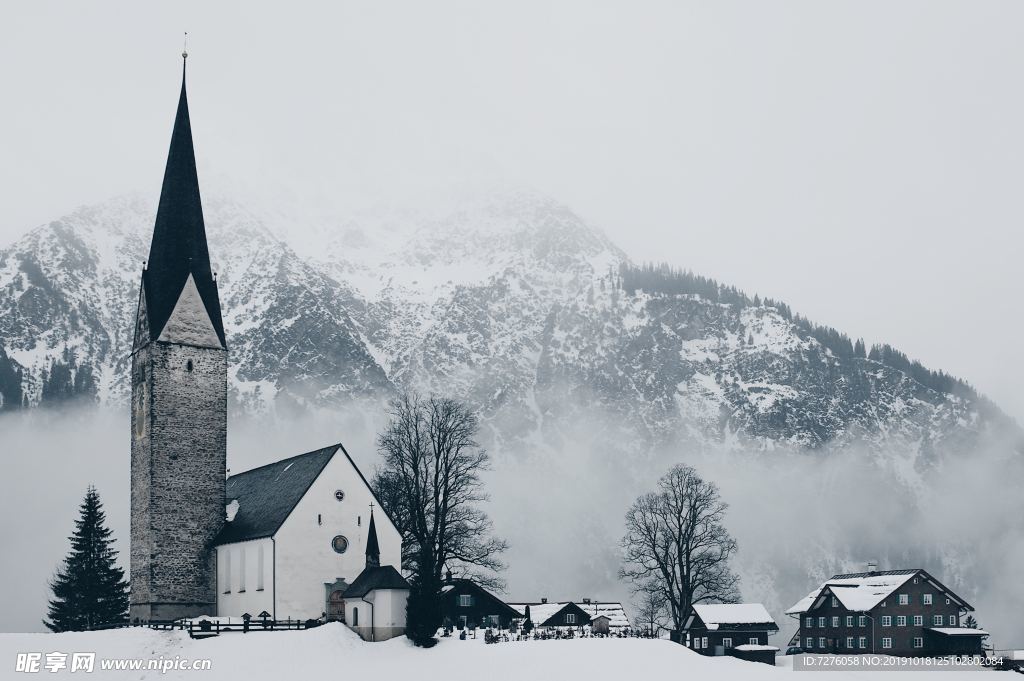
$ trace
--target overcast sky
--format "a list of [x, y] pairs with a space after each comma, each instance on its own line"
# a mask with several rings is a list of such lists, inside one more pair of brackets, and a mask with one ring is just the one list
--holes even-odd
[[795, 310], [869, 341], [888, 341], [928, 364], [966, 378], [1024, 422], [1020, 262], [1024, 143], [1023, 42], [1024, 2], [954, 2], [652, 2], [272, 3], [55, 3], [6, 1], [0, 10], [3, 105], [0, 109], [0, 245], [78, 205], [129, 191], [158, 192], [180, 74], [181, 33], [190, 31], [189, 91], [201, 173], [251, 186], [297, 188], [344, 206], [368, 195], [407, 194], [489, 178], [534, 187], [561, 200], [606, 232], [636, 259], [664, 260], [790, 303]]

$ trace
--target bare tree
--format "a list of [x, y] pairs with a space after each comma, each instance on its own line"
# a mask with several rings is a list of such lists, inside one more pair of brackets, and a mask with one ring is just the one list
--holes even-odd
[[440, 593], [443, 571], [448, 570], [488, 586], [500, 587], [502, 583], [496, 572], [505, 567], [497, 556], [508, 547], [503, 540], [491, 537], [492, 521], [478, 506], [488, 499], [479, 476], [489, 466], [489, 457], [475, 440], [479, 420], [470, 409], [455, 400], [433, 397], [422, 399], [412, 394], [404, 394], [391, 403], [391, 422], [377, 440], [383, 462], [374, 479], [374, 489], [403, 536], [403, 566], [413, 575], [407, 629], [416, 643], [428, 645], [441, 622]]
[[657, 491], [641, 495], [626, 514], [626, 533], [623, 539], [624, 563], [619, 577], [632, 580], [634, 593], [656, 593], [664, 598], [675, 630], [681, 631], [685, 616], [692, 605], [703, 602], [734, 602], [738, 600], [738, 579], [727, 565], [738, 545], [722, 524], [727, 505], [721, 500], [717, 486], [702, 479], [692, 467], [677, 464], [659, 480]]
[[657, 632], [664, 624], [664, 619], [668, 611], [666, 598], [656, 582], [643, 585], [637, 592], [641, 597], [637, 609], [639, 623], [644, 626], [652, 636], [657, 636]]

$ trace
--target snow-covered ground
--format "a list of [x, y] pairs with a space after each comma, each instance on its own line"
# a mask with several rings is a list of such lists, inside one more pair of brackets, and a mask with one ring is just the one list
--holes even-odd
[[[475, 640], [444, 639], [431, 650], [415, 649], [404, 637], [377, 644], [365, 643], [343, 625], [333, 624], [307, 631], [234, 634], [203, 640], [190, 640], [185, 632], [161, 632], [143, 629], [61, 634], [0, 634], [0, 679], [83, 675], [87, 679], [176, 679], [180, 678], [255, 681], [265, 679], [345, 678], [386, 680], [413, 679], [421, 681], [486, 678], [490, 681], [563, 679], [612, 680], [687, 678], [714, 678], [720, 681], [770, 679], [795, 673], [788, 666], [793, 658], [779, 658], [783, 665], [777, 668], [725, 657], [717, 658], [703, 657], [679, 645], [662, 640], [626, 639], [582, 639], [519, 642], [484, 645], [482, 636]], [[100, 670], [102, 661], [113, 659], [184, 661], [210, 660], [209, 670]], [[54, 652], [71, 653], [96, 652], [95, 670], [90, 674], [63, 669], [52, 673], [45, 669], [46, 654]], [[15, 673], [18, 653], [42, 653], [41, 668], [35, 673]], [[864, 672], [834, 672], [824, 678], [862, 679], [875, 674]], [[930, 673], [914, 671], [899, 678], [912, 681]], [[942, 677], [950, 681], [975, 672], [965, 671]], [[799, 677], [811, 681], [820, 672], [802, 672]]]

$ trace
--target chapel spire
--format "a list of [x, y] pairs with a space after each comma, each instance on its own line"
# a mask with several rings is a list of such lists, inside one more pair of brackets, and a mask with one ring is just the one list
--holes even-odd
[[148, 338], [137, 338], [137, 344], [159, 339], [182, 297], [201, 300], [202, 305], [187, 305], [193, 317], [204, 309], [220, 347], [226, 347], [217, 287], [211, 268], [195, 160], [186, 89], [185, 70], [188, 55], [187, 50], [182, 53], [183, 67], [181, 88], [146, 270], [143, 275], [144, 304], [147, 317]]
[[369, 526], [366, 548], [366, 561], [365, 568], [380, 567], [380, 551], [373, 513], [372, 504], [371, 505], [371, 516]]

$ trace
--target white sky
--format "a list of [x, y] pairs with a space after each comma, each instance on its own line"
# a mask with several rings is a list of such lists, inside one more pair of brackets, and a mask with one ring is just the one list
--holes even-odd
[[1023, 41], [1024, 3], [977, 0], [898, 2], [527, 2], [141, 3], [5, 2], [1, 10], [0, 72], [4, 93], [0, 116], [0, 245], [71, 208], [131, 190], [158, 192], [177, 94], [182, 30], [190, 31], [190, 100], [202, 174], [257, 187], [280, 186], [342, 208], [370, 195], [404, 195], [491, 178], [533, 186], [558, 198], [607, 232], [634, 258], [664, 260], [790, 303], [795, 310], [869, 341], [888, 341], [927, 364], [967, 378], [1024, 422], [1021, 291], [1018, 276], [1024, 147]]

